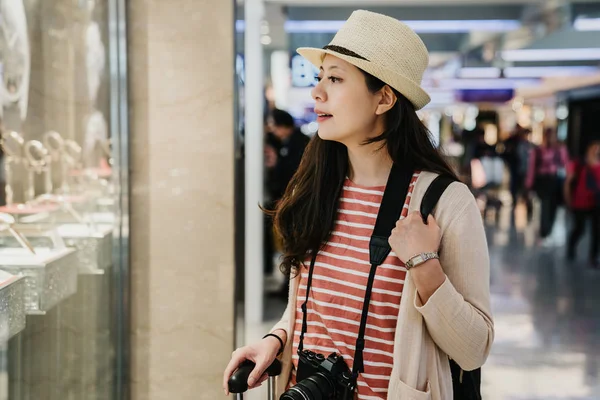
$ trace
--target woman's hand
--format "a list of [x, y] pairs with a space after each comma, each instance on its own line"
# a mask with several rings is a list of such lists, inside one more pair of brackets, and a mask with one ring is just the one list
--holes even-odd
[[[441, 231], [433, 216], [428, 215], [427, 225], [423, 223], [422, 217], [419, 211], [410, 212], [406, 218], [397, 222], [396, 227], [392, 231], [389, 241], [391, 247], [398, 258], [405, 264], [412, 257], [418, 254], [428, 252], [438, 252], [441, 240]], [[411, 269], [411, 275], [422, 304], [426, 304], [429, 299], [444, 282], [446, 278], [445, 274], [438, 260], [432, 259]]]
[[396, 226], [392, 231], [389, 241], [390, 246], [398, 258], [405, 263], [412, 257], [418, 254], [428, 252], [435, 252], [439, 250], [441, 239], [441, 231], [433, 216], [429, 215], [426, 226], [423, 222], [421, 214], [417, 211], [413, 211], [405, 218], [397, 221]]
[[226, 395], [229, 395], [228, 386], [228, 382], [230, 377], [237, 369], [240, 364], [246, 360], [254, 361], [255, 365], [255, 369], [250, 373], [248, 380], [248, 386], [250, 390], [261, 385], [268, 377], [264, 372], [272, 363], [275, 359], [280, 348], [280, 343], [276, 338], [270, 337], [266, 337], [260, 341], [251, 345], [239, 348], [232, 353], [232, 357], [224, 372], [223, 379], [223, 388]]

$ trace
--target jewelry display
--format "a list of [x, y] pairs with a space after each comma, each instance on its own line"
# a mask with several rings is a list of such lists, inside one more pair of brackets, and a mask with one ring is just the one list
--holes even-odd
[[24, 235], [20, 232], [14, 227], [15, 219], [12, 215], [4, 213], [0, 213], [0, 232], [7, 231], [13, 236], [22, 247], [28, 250], [33, 254], [37, 254], [31, 244]]
[[21, 120], [25, 120], [27, 113], [29, 88], [31, 57], [29, 43], [27, 20], [23, 0], [0, 0], [0, 14], [2, 18], [0, 25], [0, 44], [3, 53], [2, 74], [2, 80], [0, 86], [0, 117], [3, 116], [4, 107], [17, 103], [19, 108]]
[[0, 270], [0, 340], [6, 342], [24, 329], [26, 325], [26, 317], [24, 297], [25, 291], [25, 278], [11, 274], [8, 272]]
[[[51, 227], [38, 227], [34, 225], [17, 225], [13, 216], [5, 213], [0, 213], [0, 239], [5, 231], [18, 241], [18, 247], [10, 246], [9, 242], [4, 242], [4, 246], [0, 247], [0, 269], [17, 276], [25, 276], [25, 289], [24, 298], [26, 313], [31, 314], [42, 314], [49, 310], [64, 299], [74, 294], [77, 289], [78, 257], [76, 249], [66, 247], [64, 241], [56, 235], [56, 230]], [[39, 241], [36, 246], [30, 239]], [[40, 238], [46, 238], [43, 242]]]
[[12, 206], [14, 202], [14, 182], [16, 170], [18, 166], [22, 165], [23, 157], [23, 149], [25, 141], [21, 135], [14, 131], [9, 131], [2, 137], [1, 144], [3, 150], [5, 154], [5, 172], [6, 182], [5, 184], [6, 206]]
[[40, 141], [32, 140], [25, 143], [24, 148], [24, 155], [26, 162], [25, 164], [27, 172], [27, 181], [25, 189], [25, 202], [28, 203], [33, 201], [36, 197], [35, 182], [35, 176], [39, 175], [43, 176], [44, 188], [44, 193], [52, 193], [52, 184], [49, 163], [50, 157], [48, 151]]
[[59, 133], [54, 131], [49, 131], [44, 134], [43, 139], [44, 144], [49, 153], [51, 162], [50, 169], [52, 171], [51, 176], [58, 174], [58, 180], [57, 191], [61, 193], [66, 193], [69, 191], [66, 177], [67, 177], [67, 164], [64, 159], [65, 141]]

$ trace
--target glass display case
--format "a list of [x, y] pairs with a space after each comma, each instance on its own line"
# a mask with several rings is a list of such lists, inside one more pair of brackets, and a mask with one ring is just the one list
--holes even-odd
[[28, 226], [19, 226], [15, 224], [15, 220], [11, 215], [0, 213], [0, 269], [25, 278], [25, 288], [24, 297], [25, 309], [28, 314], [43, 314], [77, 291], [77, 278], [80, 265], [78, 254], [79, 249], [66, 247], [56, 228], [50, 227], [32, 229]]
[[23, 0], [0, 0], [0, 367], [0, 373], [7, 384], [0, 384], [0, 399], [20, 400], [31, 399], [57, 400], [70, 399], [126, 399], [123, 377], [126, 373], [126, 306], [127, 255], [121, 250], [127, 246], [126, 228], [122, 224], [127, 218], [126, 200], [127, 158], [122, 149], [127, 143], [126, 125], [120, 122], [120, 115], [126, 112], [126, 98], [120, 94], [126, 83], [119, 56], [125, 30], [108, 29], [123, 23], [124, 0], [95, 1], [56, 0], [45, 2], [27, 2]]
[[0, 271], [0, 341], [7, 341], [25, 328], [26, 321], [25, 312], [25, 278], [13, 275], [5, 271]]

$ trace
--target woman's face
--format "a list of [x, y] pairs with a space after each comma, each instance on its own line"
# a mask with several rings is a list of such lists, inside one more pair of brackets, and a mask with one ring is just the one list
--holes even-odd
[[[349, 63], [334, 56], [326, 55], [318, 77], [319, 83], [312, 89], [312, 96], [315, 101], [315, 111], [318, 117], [317, 121], [319, 125], [318, 135], [324, 140], [333, 140], [347, 145], [356, 145], [362, 143], [365, 139], [380, 135], [385, 130], [383, 115], [389, 108], [382, 107], [382, 103], [386, 102], [386, 91], [393, 96], [391, 90], [381, 90], [374, 94], [369, 91], [367, 87], [364, 74], [356, 67]], [[395, 102], [395, 97], [391, 105]]]

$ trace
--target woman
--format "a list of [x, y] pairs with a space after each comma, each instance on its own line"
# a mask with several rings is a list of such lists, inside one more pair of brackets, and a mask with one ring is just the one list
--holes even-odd
[[[228, 378], [244, 359], [257, 362], [248, 382], [252, 388], [264, 381], [263, 372], [282, 349], [283, 371], [278, 384], [279, 394], [295, 383], [298, 364], [297, 351], [303, 313], [300, 309], [305, 297], [310, 254], [317, 254], [307, 310], [307, 328], [303, 347], [326, 356], [333, 351], [342, 356], [349, 368], [352, 364], [369, 269], [369, 240], [392, 164], [415, 171], [402, 215], [389, 239], [392, 251], [376, 272], [365, 337], [364, 370], [358, 377], [357, 399], [451, 399], [453, 394], [449, 357], [456, 361], [464, 371], [481, 367], [489, 353], [493, 338], [489, 293], [489, 259], [482, 221], [475, 200], [465, 185], [455, 182], [446, 189], [433, 216], [424, 224], [417, 210], [426, 189], [438, 174], [455, 175], [432, 144], [415, 111], [428, 104], [429, 98], [419, 84], [428, 63], [427, 50], [418, 36], [404, 24], [390, 17], [365, 11], [355, 11], [325, 49], [299, 49], [299, 53], [320, 68], [318, 83], [312, 91], [320, 132], [309, 144], [300, 166], [276, 211], [275, 224], [284, 241], [283, 271], [291, 276], [288, 307], [281, 320], [263, 340], [235, 351], [224, 373], [225, 392]], [[439, 259], [431, 259], [407, 270], [404, 264], [417, 254], [439, 251]]]
[[552, 128], [547, 128], [544, 132], [543, 142], [542, 146], [531, 150], [529, 160], [529, 166], [526, 184], [528, 190], [533, 189], [540, 200], [541, 205], [540, 238], [540, 244], [545, 247], [550, 247], [554, 245], [551, 235], [556, 217], [557, 209], [561, 202], [564, 171], [568, 162], [568, 153], [566, 147], [557, 140], [556, 132]]
[[572, 211], [574, 223], [573, 228], [569, 235], [567, 250], [567, 258], [572, 261], [575, 257], [577, 245], [585, 230], [586, 221], [590, 219], [592, 226], [592, 232], [590, 246], [589, 260], [591, 268], [600, 268], [600, 262], [598, 258], [600, 249], [600, 141], [594, 141], [587, 148], [585, 159], [581, 161], [576, 160], [571, 162], [568, 167], [566, 180], [564, 188], [566, 202]]

